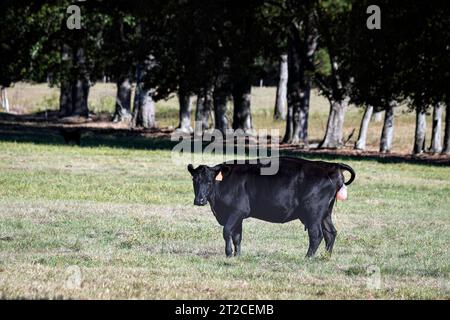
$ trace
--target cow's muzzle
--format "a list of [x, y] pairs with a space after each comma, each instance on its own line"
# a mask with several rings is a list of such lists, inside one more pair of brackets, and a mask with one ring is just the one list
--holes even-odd
[[194, 205], [201, 206], [203, 206], [207, 204], [207, 200], [204, 198], [200, 199], [195, 199], [194, 201]]

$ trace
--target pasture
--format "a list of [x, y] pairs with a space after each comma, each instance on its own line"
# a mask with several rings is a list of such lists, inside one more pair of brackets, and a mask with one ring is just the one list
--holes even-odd
[[[0, 298], [129, 299], [353, 299], [450, 299], [450, 170], [448, 166], [385, 160], [381, 161], [352, 157], [348, 158], [308, 156], [308, 158], [344, 162], [352, 166], [357, 174], [357, 179], [349, 188], [349, 201], [337, 203], [333, 215], [338, 234], [333, 255], [326, 256], [323, 242], [315, 259], [304, 258], [308, 244], [307, 234], [300, 222], [277, 225], [251, 219], [244, 221], [242, 257], [225, 259], [221, 229], [208, 207], [194, 207], [191, 177], [184, 166], [171, 161], [171, 145], [165, 142], [142, 138], [138, 144], [130, 142], [125, 136], [85, 134], [81, 147], [66, 146], [61, 137], [42, 131], [29, 135], [19, 131], [9, 132], [2, 130], [0, 137]], [[271, 127], [273, 88], [255, 89], [255, 122], [257, 127]], [[322, 98], [315, 96], [312, 104], [311, 133], [313, 140], [323, 135], [321, 123], [326, 120], [328, 109]], [[48, 90], [39, 98], [20, 103], [28, 112], [51, 109], [50, 89], [33, 85], [34, 90]], [[172, 100], [158, 104], [160, 126], [176, 126], [176, 104]], [[399, 116], [398, 129], [413, 133], [414, 115]], [[346, 121], [357, 126], [361, 116], [360, 110], [353, 107], [349, 111]], [[394, 143], [400, 148], [403, 139], [414, 138], [405, 134], [398, 134]], [[100, 105], [96, 112], [109, 111]], [[373, 141], [368, 144], [375, 148], [377, 143]], [[95, 87], [110, 90], [111, 86]], [[381, 125], [374, 124], [372, 131]]]

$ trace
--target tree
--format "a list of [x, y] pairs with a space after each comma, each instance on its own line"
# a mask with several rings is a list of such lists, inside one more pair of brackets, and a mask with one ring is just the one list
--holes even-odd
[[[181, 102], [188, 100], [180, 98], [194, 95], [206, 97], [204, 93], [213, 91], [213, 99], [215, 127], [223, 132], [228, 129], [229, 123], [226, 115], [228, 99], [233, 96], [233, 129], [241, 129], [245, 131], [251, 131], [253, 127], [251, 118], [250, 99], [251, 85], [262, 69], [258, 59], [263, 53], [267, 46], [264, 24], [262, 24], [262, 1], [256, 1], [241, 3], [234, 1], [210, 1], [201, 0], [197, 1], [170, 1], [167, 10], [171, 17], [166, 30], [165, 36], [172, 40], [167, 42], [169, 47], [163, 63], [166, 72], [165, 83], [158, 86], [166, 86], [169, 92], [177, 91]], [[180, 130], [190, 132], [190, 114], [187, 103], [180, 103]], [[199, 108], [203, 106], [201, 97], [199, 100]], [[199, 110], [198, 115], [207, 115]], [[204, 130], [203, 125], [199, 130]]]
[[404, 19], [408, 26], [408, 30], [404, 30], [406, 36], [412, 34], [405, 45], [400, 48], [401, 64], [404, 77], [402, 84], [404, 96], [408, 98], [410, 108], [416, 111], [416, 126], [413, 153], [419, 154], [425, 151], [426, 113], [430, 107], [434, 105], [432, 139], [432, 152], [440, 152], [440, 129], [441, 107], [448, 95], [448, 89], [446, 84], [450, 79], [448, 70], [450, 66], [449, 49], [450, 35], [450, 8], [445, 4], [430, 6], [426, 3], [420, 2], [407, 5], [405, 10]]
[[27, 77], [27, 73], [31, 67], [31, 62], [29, 58], [32, 52], [32, 48], [31, 44], [37, 42], [38, 36], [33, 21], [34, 12], [39, 8], [27, 1], [9, 1], [4, 1], [0, 3], [0, 62], [0, 87], [3, 88], [9, 87], [12, 83], [22, 80]]
[[[359, 106], [373, 106], [374, 113], [385, 112], [383, 127], [380, 140], [380, 152], [391, 152], [394, 132], [394, 109], [402, 99], [402, 72], [400, 64], [399, 48], [409, 40], [398, 32], [402, 22], [403, 9], [383, 2], [378, 4], [382, 9], [382, 26], [380, 30], [371, 30], [365, 27], [367, 18], [366, 9], [371, 3], [367, 1], [353, 1], [347, 26], [348, 40], [348, 61], [349, 91], [350, 101]], [[369, 118], [365, 115], [362, 120], [366, 123], [361, 125], [361, 131], [368, 125]], [[364, 134], [360, 132], [359, 145], [364, 145], [366, 141], [362, 141]]]
[[113, 119], [114, 122], [130, 122], [132, 117], [131, 103], [132, 93], [132, 84], [136, 70], [135, 48], [138, 46], [139, 36], [140, 34], [138, 29], [137, 18], [129, 10], [128, 6], [119, 1], [104, 7], [103, 10], [110, 18], [105, 26], [104, 37], [103, 54], [101, 58], [104, 62], [104, 72], [112, 77], [116, 84], [117, 88], [115, 108]]
[[[343, 130], [345, 113], [350, 100], [349, 92], [350, 88], [350, 80], [351, 76], [349, 70], [351, 64], [349, 42], [351, 35], [348, 31], [351, 23], [349, 11], [350, 7], [348, 1], [342, 1], [338, 2], [325, 2], [317, 8], [316, 22], [319, 29], [320, 37], [320, 45], [324, 52], [322, 57], [327, 57], [329, 61], [329, 68], [320, 70], [319, 68], [315, 74], [315, 78], [321, 93], [327, 98], [330, 104], [330, 111], [327, 123], [325, 136], [319, 145], [320, 148], [338, 148], [343, 146]], [[322, 70], [329, 71], [324, 73]]]
[[312, 80], [311, 74], [314, 70], [314, 56], [317, 48], [318, 40], [317, 26], [314, 17], [314, 1], [304, 1], [300, 5], [293, 1], [286, 1], [286, 10], [294, 13], [286, 29], [288, 40], [288, 76], [287, 95], [288, 107], [286, 119], [286, 131], [283, 140], [286, 143], [299, 143], [308, 146], [308, 124], [310, 95]]
[[[49, 37], [45, 39], [36, 57], [37, 63], [43, 62], [47, 67], [44, 72], [51, 75], [52, 85], [60, 83], [60, 116], [82, 116], [87, 117], [89, 113], [88, 104], [89, 89], [103, 74], [105, 61], [100, 58], [105, 52], [102, 39], [107, 25], [110, 19], [97, 2], [78, 3], [82, 17], [80, 28], [73, 29], [68, 27], [67, 22], [73, 13], [68, 9], [72, 8], [70, 1], [59, 1], [54, 4], [51, 4], [47, 7], [43, 6], [41, 12], [48, 17], [40, 17], [44, 28], [49, 20], [53, 22]], [[52, 59], [51, 64], [47, 59]]]

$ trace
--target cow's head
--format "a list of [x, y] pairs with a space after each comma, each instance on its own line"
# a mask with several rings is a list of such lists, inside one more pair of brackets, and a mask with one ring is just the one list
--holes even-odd
[[195, 168], [190, 163], [187, 168], [191, 174], [193, 178], [193, 184], [195, 196], [194, 201], [194, 205], [202, 206], [206, 205], [213, 189], [216, 178], [219, 174], [225, 175], [229, 172], [230, 168], [226, 166], [222, 165], [218, 165], [213, 167], [209, 167], [205, 165], [201, 165], [194, 169]]

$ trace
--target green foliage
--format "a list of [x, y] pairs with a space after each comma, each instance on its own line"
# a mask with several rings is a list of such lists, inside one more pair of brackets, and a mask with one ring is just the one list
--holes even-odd
[[323, 48], [321, 48], [316, 52], [315, 57], [315, 70], [317, 73], [327, 77], [331, 75], [331, 69], [330, 58], [328, 52]]

